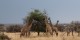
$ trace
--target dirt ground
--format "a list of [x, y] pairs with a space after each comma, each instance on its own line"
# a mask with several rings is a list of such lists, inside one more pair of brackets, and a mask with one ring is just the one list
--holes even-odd
[[31, 33], [30, 37], [25, 37], [25, 36], [20, 38], [20, 33], [4, 33], [7, 35], [12, 39], [10, 40], [80, 40], [80, 37], [76, 35], [78, 34], [74, 32], [74, 36], [73, 37], [70, 33], [70, 36], [67, 36], [65, 32], [59, 32], [59, 35], [57, 36], [56, 37], [55, 32], [53, 36], [50, 35], [46, 36], [45, 33], [40, 33], [40, 36], [38, 36], [36, 32], [31, 32]]

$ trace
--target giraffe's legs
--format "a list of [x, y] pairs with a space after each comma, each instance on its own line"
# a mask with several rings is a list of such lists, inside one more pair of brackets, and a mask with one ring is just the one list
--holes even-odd
[[72, 32], [72, 36], [75, 36], [73, 34], [73, 30]]
[[69, 36], [70, 32], [67, 32], [67, 36]]

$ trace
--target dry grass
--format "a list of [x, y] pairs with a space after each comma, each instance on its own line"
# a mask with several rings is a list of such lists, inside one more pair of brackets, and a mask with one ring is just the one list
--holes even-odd
[[41, 33], [40, 32], [40, 36], [37, 36], [37, 33], [32, 32], [30, 37], [29, 38], [25, 37], [21, 37], [20, 39], [20, 35], [19, 37], [20, 33], [4, 33], [7, 35], [13, 40], [80, 40], [80, 37], [77, 36], [77, 32], [76, 34], [75, 32], [73, 37], [70, 33], [70, 36], [67, 36], [66, 33], [62, 32], [64, 33], [60, 32], [59, 31], [59, 36], [56, 36], [54, 33], [53, 37], [51, 36], [45, 36], [45, 34]]

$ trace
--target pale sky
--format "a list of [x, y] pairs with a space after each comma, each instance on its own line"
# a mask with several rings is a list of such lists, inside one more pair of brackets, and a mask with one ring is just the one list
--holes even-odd
[[49, 16], [50, 17], [51, 17], [52, 22], [55, 23], [56, 23], [57, 19], [58, 21], [59, 19], [60, 23], [68, 23], [72, 21], [72, 20], [75, 21], [80, 21], [80, 0], [0, 0], [0, 23], [7, 23], [5, 24], [9, 23], [7, 24], [14, 23], [21, 23], [22, 25], [23, 21], [22, 19], [33, 9], [40, 9], [41, 11], [45, 9], [47, 12]]

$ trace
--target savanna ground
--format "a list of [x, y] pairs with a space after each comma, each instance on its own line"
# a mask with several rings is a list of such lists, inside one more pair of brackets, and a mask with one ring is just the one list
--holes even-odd
[[74, 32], [74, 36], [73, 37], [70, 33], [70, 36], [67, 36], [65, 32], [59, 32], [59, 36], [56, 36], [55, 34], [52, 36], [48, 35], [47, 37], [45, 34], [46, 33], [40, 33], [40, 37], [39, 35], [38, 37], [36, 32], [31, 32], [31, 36], [29, 37], [25, 37], [25, 36], [20, 38], [20, 33], [4, 33], [9, 36], [8, 37], [12, 38], [10, 39], [12, 40], [80, 40], [80, 37], [76, 35], [78, 34]]

